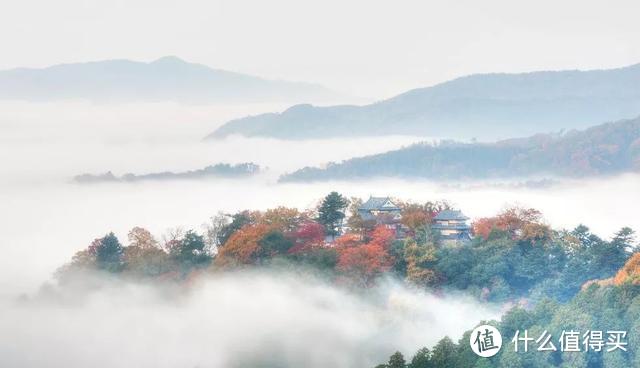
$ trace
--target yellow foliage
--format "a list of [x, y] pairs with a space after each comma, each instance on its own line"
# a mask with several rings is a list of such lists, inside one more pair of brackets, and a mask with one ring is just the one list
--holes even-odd
[[613, 281], [615, 285], [620, 285], [626, 282], [631, 282], [634, 284], [640, 284], [640, 253], [635, 253], [626, 263], [618, 273], [614, 276]]
[[638, 285], [640, 282], [640, 252], [632, 255], [630, 258], [614, 277], [600, 280], [591, 280], [582, 285], [583, 291], [593, 284], [597, 284], [601, 286], [609, 286], [614, 285], [618, 286], [628, 282]]

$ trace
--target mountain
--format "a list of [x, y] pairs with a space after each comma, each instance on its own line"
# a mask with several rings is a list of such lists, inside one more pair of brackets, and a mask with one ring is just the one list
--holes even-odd
[[110, 171], [103, 174], [96, 175], [92, 174], [84, 174], [78, 175], [73, 178], [73, 182], [84, 184], [90, 184], [108, 182], [133, 182], [145, 180], [171, 180], [186, 179], [221, 178], [240, 178], [249, 177], [258, 174], [262, 170], [258, 164], [251, 163], [243, 163], [232, 165], [225, 163], [220, 163], [208, 166], [202, 169], [180, 172], [164, 172], [144, 174], [138, 175], [130, 173], [123, 175], [120, 177], [116, 176]]
[[417, 89], [377, 103], [361, 106], [350, 105], [319, 107], [308, 105], [296, 105], [281, 113], [269, 113], [230, 121], [211, 134], [207, 138], [220, 138], [234, 134], [273, 137], [287, 139], [303, 139], [354, 136], [372, 136], [396, 134], [415, 135], [444, 138], [494, 140], [569, 129], [584, 128], [601, 122], [632, 118], [640, 114], [640, 64], [627, 67], [609, 70], [537, 72], [521, 74], [481, 74], [464, 77], [430, 87]]
[[540, 134], [526, 138], [505, 140], [494, 143], [462, 143], [449, 141], [438, 144], [421, 143], [390, 152], [347, 160], [341, 163], [332, 163], [323, 168], [305, 168], [281, 177], [282, 182], [387, 177], [423, 178], [442, 180], [453, 179], [472, 179], [547, 176], [583, 177], [631, 172], [640, 172], [640, 118], [604, 124], [581, 131], [572, 131], [562, 135]]
[[210, 68], [206, 66], [187, 62], [171, 55], [149, 63], [124, 60], [114, 60], [56, 65], [42, 69], [22, 68], [0, 71], [0, 99], [12, 99], [34, 101], [45, 101], [67, 99], [85, 99], [102, 102], [157, 101], [170, 101], [192, 103], [228, 102], [323, 101], [336, 98], [336, 93], [316, 84], [269, 80], [243, 74]]

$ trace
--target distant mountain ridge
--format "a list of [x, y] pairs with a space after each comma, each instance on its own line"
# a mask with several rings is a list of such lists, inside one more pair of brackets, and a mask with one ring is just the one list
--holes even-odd
[[447, 142], [435, 145], [423, 143], [380, 154], [350, 159], [340, 163], [333, 163], [324, 168], [316, 168], [308, 167], [281, 177], [282, 182], [296, 182], [327, 180], [353, 180], [380, 177], [420, 178], [446, 180], [531, 177], [535, 176], [572, 177], [584, 177], [619, 174], [629, 172], [640, 172], [640, 117], [635, 119], [603, 124], [581, 131], [574, 131], [561, 135], [540, 134], [526, 138], [505, 140], [494, 143], [469, 143]]
[[584, 128], [601, 122], [632, 118], [640, 113], [640, 63], [628, 67], [606, 70], [578, 71], [553, 71], [516, 74], [477, 74], [459, 78], [430, 87], [416, 89], [377, 103], [361, 106], [350, 105], [321, 107], [306, 105], [293, 106], [281, 113], [270, 113], [229, 121], [206, 138], [222, 138], [229, 135], [262, 136], [289, 139], [301, 139], [400, 134], [459, 139], [476, 138], [486, 140], [493, 140], [570, 129]]
[[172, 55], [148, 63], [126, 60], [112, 60], [56, 65], [40, 69], [22, 68], [0, 71], [0, 99], [12, 99], [34, 101], [47, 101], [67, 99], [86, 99], [101, 102], [156, 101], [169, 101], [193, 103], [224, 102], [276, 102], [321, 100], [334, 99], [337, 94], [317, 84], [271, 80], [229, 71], [213, 69], [201, 64], [189, 63]]

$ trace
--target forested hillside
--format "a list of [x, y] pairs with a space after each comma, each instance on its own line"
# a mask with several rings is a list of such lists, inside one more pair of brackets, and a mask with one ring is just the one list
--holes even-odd
[[[514, 354], [507, 347], [510, 337], [518, 328], [540, 333], [544, 328], [556, 334], [561, 329], [629, 329], [632, 341], [637, 341], [638, 315], [640, 296], [637, 246], [633, 230], [623, 227], [609, 240], [602, 239], [581, 225], [572, 230], [550, 229], [537, 210], [517, 207], [509, 208], [491, 217], [474, 219], [472, 226], [475, 235], [469, 244], [453, 246], [440, 242], [438, 232], [432, 229], [433, 218], [441, 211], [451, 207], [445, 202], [410, 203], [398, 201], [401, 212], [399, 222], [406, 230], [401, 237], [387, 226], [367, 222], [354, 210], [363, 202], [357, 198], [349, 200], [333, 191], [315, 209], [304, 211], [282, 207], [261, 211], [245, 211], [212, 217], [202, 233], [192, 230], [171, 232], [159, 240], [146, 229], [136, 227], [128, 233], [128, 244], [124, 244], [112, 233], [96, 239], [86, 249], [78, 251], [69, 263], [57, 270], [58, 288], [82, 285], [78, 290], [89, 291], [100, 286], [100, 277], [169, 284], [187, 288], [191, 282], [208, 274], [253, 269], [316, 273], [337, 286], [362, 294], [385, 278], [395, 278], [414, 288], [442, 293], [465, 293], [479, 300], [515, 306], [496, 323], [505, 338], [503, 350], [491, 359], [479, 359], [468, 347], [469, 332], [456, 344], [447, 336], [434, 347], [421, 349], [408, 363], [409, 368], [476, 367], [629, 367], [638, 362], [636, 345], [628, 352], [571, 354], [547, 353]], [[406, 363], [401, 353], [395, 353], [383, 368], [405, 368]], [[345, 232], [336, 232], [345, 221], [349, 226]]]
[[324, 168], [305, 168], [281, 177], [282, 181], [305, 181], [343, 179], [356, 179], [376, 177], [396, 177], [442, 179], [471, 179], [543, 176], [554, 176], [583, 177], [615, 174], [640, 171], [640, 118], [599, 125], [582, 131], [572, 131], [562, 135], [537, 135], [526, 138], [506, 140], [493, 143], [472, 143], [444, 142], [437, 144], [422, 143], [386, 153], [352, 159], [339, 163], [333, 163]]
[[[480, 358], [472, 352], [469, 343], [471, 331], [467, 331], [456, 344], [447, 336], [432, 348], [422, 348], [406, 360], [400, 352], [395, 353], [386, 364], [379, 365], [375, 368], [451, 368], [464, 367], [487, 368], [561, 367], [618, 368], [636, 367], [640, 365], [640, 349], [637, 344], [640, 337], [640, 283], [638, 279], [640, 254], [636, 253], [618, 273], [611, 279], [586, 284], [580, 292], [566, 304], [561, 304], [549, 299], [541, 301], [533, 308], [516, 307], [507, 312], [498, 323], [494, 320], [491, 324], [497, 327], [503, 337], [503, 345], [501, 351], [491, 358]], [[562, 331], [566, 333], [579, 333], [578, 341], [585, 342], [578, 345], [579, 352], [562, 350]], [[532, 339], [528, 344], [528, 351], [524, 351], [523, 340], [518, 340], [519, 350], [515, 352], [515, 344], [511, 339], [517, 334], [521, 338], [525, 330]], [[551, 345], [547, 344], [548, 351], [538, 351], [540, 341], [533, 341], [543, 334], [552, 336]], [[616, 347], [617, 338], [609, 336], [620, 336], [620, 347]]]

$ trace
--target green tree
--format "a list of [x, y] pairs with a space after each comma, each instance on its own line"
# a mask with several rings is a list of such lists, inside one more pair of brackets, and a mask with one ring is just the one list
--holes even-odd
[[406, 367], [406, 363], [404, 358], [401, 352], [397, 351], [392, 355], [391, 356], [387, 365], [388, 368], [404, 368]]
[[449, 337], [445, 337], [437, 343], [433, 350], [431, 361], [434, 367], [443, 368], [457, 368], [456, 361], [456, 345]]
[[620, 248], [624, 250], [633, 250], [635, 247], [634, 242], [635, 244], [635, 231], [628, 227], [624, 227], [617, 232], [611, 242], [616, 248]]
[[206, 245], [203, 237], [192, 230], [188, 230], [185, 234], [183, 238], [170, 244], [169, 254], [174, 261], [176, 261], [183, 271], [188, 271], [194, 267], [198, 267], [205, 266], [211, 262], [211, 256], [205, 252]]
[[112, 232], [100, 239], [95, 249], [95, 260], [97, 268], [111, 272], [118, 272], [122, 270], [124, 264], [123, 261], [123, 248], [116, 236]]
[[431, 351], [425, 347], [418, 350], [411, 360], [407, 367], [410, 368], [436, 368], [431, 361]]
[[294, 244], [292, 240], [284, 236], [282, 232], [278, 230], [273, 230], [268, 233], [262, 237], [258, 243], [260, 247], [260, 250], [257, 257], [273, 257], [277, 255], [284, 255]]
[[339, 228], [345, 216], [345, 210], [348, 205], [348, 200], [338, 193], [334, 191], [325, 197], [318, 210], [318, 222], [325, 226], [327, 233], [333, 237], [339, 234]]

